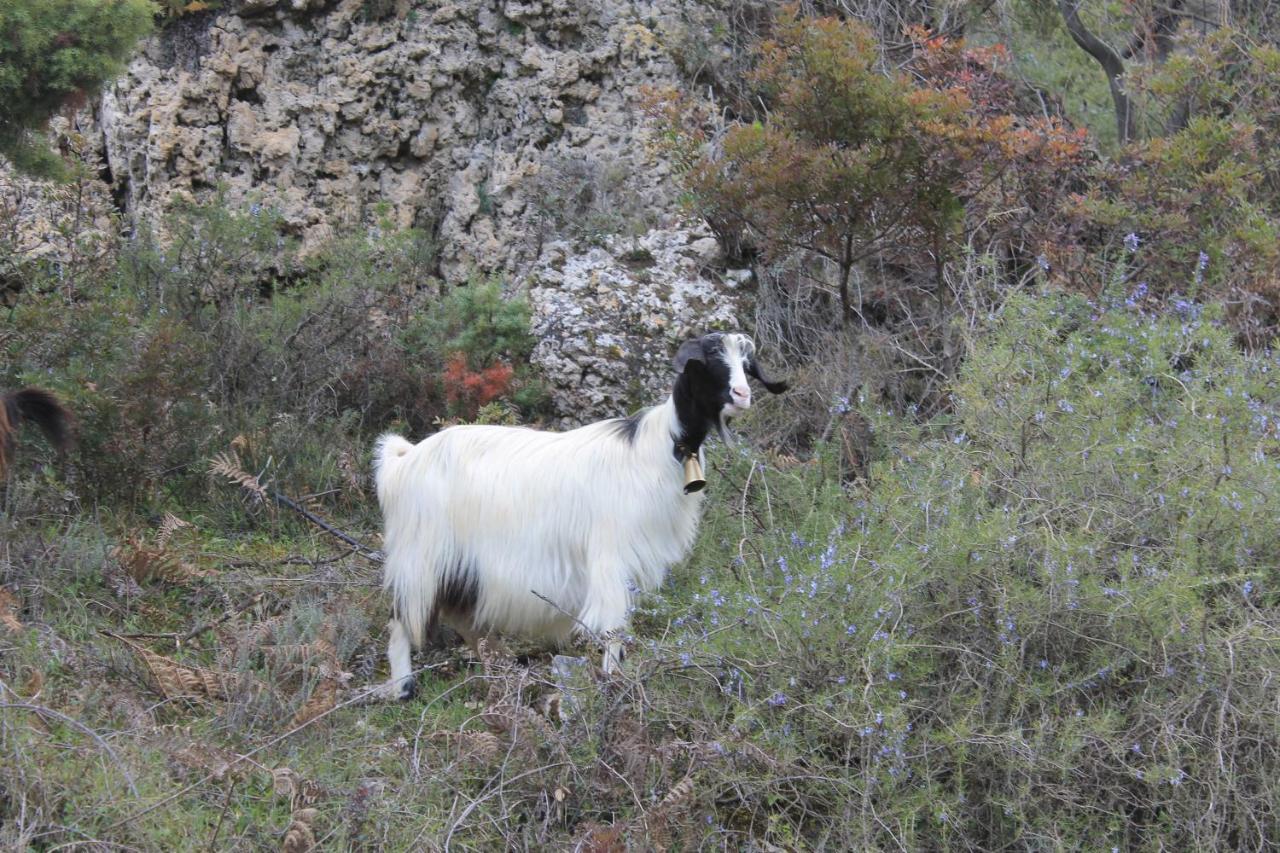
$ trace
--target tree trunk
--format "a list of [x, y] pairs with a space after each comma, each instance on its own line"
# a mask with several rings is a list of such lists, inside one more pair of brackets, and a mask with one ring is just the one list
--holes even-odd
[[1135, 122], [1131, 103], [1121, 84], [1121, 79], [1125, 72], [1125, 66], [1122, 58], [1117, 52], [1087, 29], [1079, 17], [1078, 10], [1081, 0], [1057, 0], [1068, 31], [1075, 43], [1097, 61], [1106, 73], [1114, 105], [1119, 143], [1123, 145], [1133, 139]]
[[839, 285], [841, 305], [841, 328], [846, 327], [853, 316], [853, 311], [850, 303], [849, 284], [853, 263], [852, 250], [852, 235], [846, 235], [843, 249], [840, 260], [840, 278]]

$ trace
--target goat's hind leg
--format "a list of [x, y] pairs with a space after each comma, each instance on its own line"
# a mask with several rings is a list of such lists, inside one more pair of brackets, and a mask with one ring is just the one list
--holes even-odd
[[412, 675], [411, 651], [412, 647], [409, 633], [399, 619], [393, 616], [388, 625], [390, 636], [388, 644], [388, 659], [391, 672], [390, 677], [384, 688], [386, 698], [406, 701], [412, 698], [416, 691], [416, 680]]

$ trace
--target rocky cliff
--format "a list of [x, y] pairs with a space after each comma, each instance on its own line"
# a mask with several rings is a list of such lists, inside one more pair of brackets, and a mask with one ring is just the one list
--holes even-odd
[[673, 52], [710, 24], [699, 4], [594, 0], [414, 2], [410, 0], [243, 0], [233, 11], [205, 12], [180, 19], [147, 43], [124, 77], [107, 90], [96, 112], [106, 173], [118, 205], [130, 220], [154, 219], [179, 198], [206, 196], [220, 187], [231, 205], [257, 203], [276, 207], [304, 247], [315, 248], [342, 231], [380, 221], [434, 229], [440, 248], [440, 274], [455, 284], [476, 273], [498, 272], [530, 295], [542, 344], [537, 351], [563, 410], [583, 419], [611, 412], [658, 392], [666, 381], [665, 356], [675, 338], [709, 326], [734, 326], [741, 273], [720, 274], [715, 246], [706, 233], [680, 220], [668, 166], [653, 149], [640, 104], [646, 86], [677, 86], [682, 79]]

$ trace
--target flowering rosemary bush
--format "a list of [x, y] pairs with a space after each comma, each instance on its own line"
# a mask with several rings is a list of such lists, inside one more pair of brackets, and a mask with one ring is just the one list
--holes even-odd
[[[1225, 328], [1194, 305], [1154, 318], [1119, 300], [1103, 311], [1078, 298], [1018, 298], [1007, 306], [993, 334], [978, 345], [955, 388], [952, 413], [920, 428], [869, 410], [880, 447], [868, 481], [842, 490], [824, 458], [777, 472], [736, 456], [711, 478], [726, 494], [712, 509], [697, 552], [663, 603], [638, 621], [671, 666], [646, 682], [650, 696], [661, 696], [670, 721], [715, 736], [738, 770], [705, 790], [706, 832], [825, 843], [836, 848], [995, 849], [1003, 846], [1107, 849], [1258, 847], [1277, 834], [1276, 600], [1280, 482], [1275, 358], [1240, 354]], [[768, 769], [750, 758], [759, 747], [777, 759]]]

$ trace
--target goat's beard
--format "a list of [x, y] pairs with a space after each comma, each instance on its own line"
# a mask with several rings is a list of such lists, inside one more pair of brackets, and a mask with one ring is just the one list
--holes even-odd
[[727, 447], [734, 447], [735, 441], [732, 433], [729, 429], [729, 422], [731, 416], [721, 413], [718, 418], [716, 424], [716, 429], [721, 442]]

